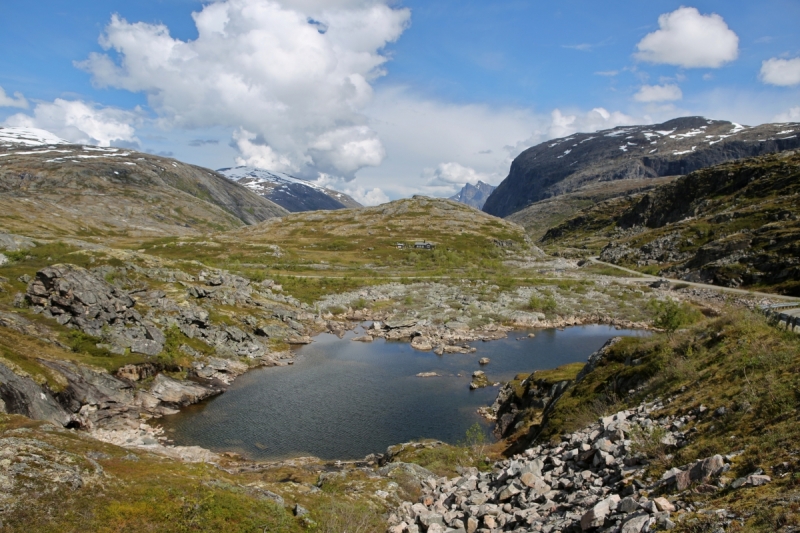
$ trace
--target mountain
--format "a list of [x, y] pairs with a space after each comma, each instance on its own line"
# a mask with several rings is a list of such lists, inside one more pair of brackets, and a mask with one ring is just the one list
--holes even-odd
[[246, 187], [258, 194], [281, 206], [290, 212], [297, 212], [319, 210], [332, 210], [357, 207], [362, 206], [349, 196], [343, 193], [316, 185], [311, 182], [280, 173], [244, 166], [230, 168], [223, 168], [218, 171], [229, 179]]
[[685, 117], [654, 125], [619, 127], [594, 133], [580, 133], [549, 141], [525, 150], [512, 163], [508, 176], [487, 199], [483, 211], [497, 216], [506, 217], [536, 202], [576, 190], [590, 183], [680, 175], [728, 161], [800, 147], [800, 124], [767, 124], [755, 127], [748, 127], [726, 121], [712, 120], [701, 117]]
[[0, 129], [0, 230], [49, 237], [68, 235], [96, 236], [193, 235], [233, 228], [288, 214], [283, 208], [211, 170], [167, 158], [119, 148], [70, 144], [43, 130], [19, 128]]
[[652, 273], [681, 279], [735, 287], [756, 286], [800, 296], [800, 217], [798, 207], [800, 192], [800, 153], [793, 151], [730, 162], [694, 172], [646, 193], [613, 199], [589, 208], [547, 232], [541, 242], [563, 250], [570, 247], [587, 253], [599, 253], [602, 260]]
[[463, 187], [459, 193], [449, 198], [449, 199], [480, 209], [482, 209], [486, 200], [496, 187], [485, 183], [479, 180], [475, 185], [468, 183]]

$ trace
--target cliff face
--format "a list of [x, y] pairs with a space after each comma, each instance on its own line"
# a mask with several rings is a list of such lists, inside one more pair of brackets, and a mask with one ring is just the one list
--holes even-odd
[[508, 176], [487, 199], [483, 211], [497, 216], [505, 217], [539, 201], [571, 192], [592, 183], [680, 175], [732, 160], [761, 155], [800, 147], [800, 124], [767, 124], [751, 128], [725, 121], [710, 120], [702, 117], [685, 117], [654, 125], [620, 127], [589, 134], [581, 133], [543, 143], [521, 153], [513, 162]]

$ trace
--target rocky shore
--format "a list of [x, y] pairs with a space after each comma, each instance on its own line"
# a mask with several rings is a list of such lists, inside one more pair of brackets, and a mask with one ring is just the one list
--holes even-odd
[[690, 421], [713, 414], [701, 407], [681, 416], [664, 416], [659, 413], [669, 401], [656, 400], [603, 418], [579, 431], [561, 436], [560, 442], [536, 445], [506, 460], [495, 463], [489, 472], [480, 472], [475, 468], [464, 468], [461, 476], [453, 479], [429, 477], [425, 480], [419, 501], [402, 503], [389, 518], [388, 533], [491, 533], [510, 531], [518, 533], [600, 531], [627, 533], [640, 533], [654, 528], [671, 529], [689, 513], [711, 513], [724, 524], [731, 524], [741, 518], [723, 509], [704, 509], [685, 500], [683, 495], [700, 492], [715, 492], [727, 487], [738, 489], [770, 483], [772, 478], [759, 471], [735, 480], [726, 475], [739, 452], [733, 450], [727, 455], [716, 455], [667, 471], [658, 480], [647, 476], [647, 469], [652, 459], [643, 452], [645, 441], [655, 439], [667, 454], [686, 445], [694, 435], [680, 430]]

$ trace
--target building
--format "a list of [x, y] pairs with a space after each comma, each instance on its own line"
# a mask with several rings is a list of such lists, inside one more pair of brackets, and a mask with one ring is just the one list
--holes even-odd
[[435, 248], [435, 244], [424, 241], [418, 241], [414, 243], [414, 248], [417, 249], [426, 249], [431, 250]]

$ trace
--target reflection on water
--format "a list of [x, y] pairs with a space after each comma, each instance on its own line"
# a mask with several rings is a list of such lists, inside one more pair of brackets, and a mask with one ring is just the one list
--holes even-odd
[[[498, 393], [496, 387], [469, 391], [470, 374], [479, 368], [478, 359], [489, 356], [491, 363], [483, 368], [491, 381], [506, 381], [518, 374], [585, 360], [609, 338], [616, 335], [640, 335], [644, 333], [605, 326], [579, 326], [562, 330], [535, 330], [536, 338], [527, 338], [528, 331], [511, 332], [508, 339], [474, 343], [477, 353], [437, 355], [412, 349], [408, 343], [390, 342], [379, 339], [372, 343], [351, 342], [352, 331], [343, 340], [327, 333], [316, 337], [314, 343], [298, 349], [294, 366], [257, 369], [239, 377], [225, 394], [159, 420], [176, 444], [201, 446], [217, 451], [236, 451], [250, 458], [268, 459], [311, 454], [326, 459], [360, 458], [370, 453], [382, 452], [390, 445], [418, 438], [432, 438], [454, 443], [463, 439], [467, 428], [477, 421], [488, 427], [476, 413], [478, 407], [491, 404]], [[417, 378], [417, 372], [438, 372], [442, 377]]]

